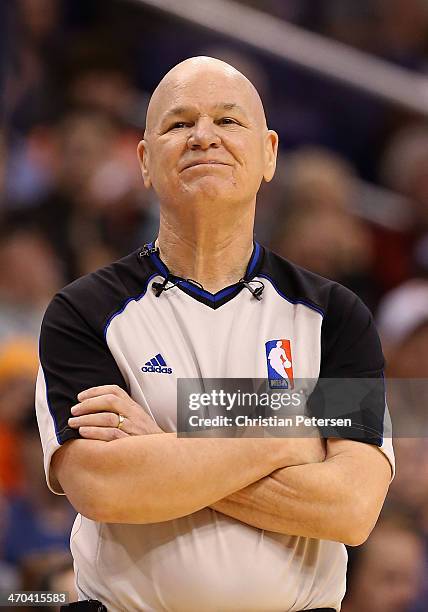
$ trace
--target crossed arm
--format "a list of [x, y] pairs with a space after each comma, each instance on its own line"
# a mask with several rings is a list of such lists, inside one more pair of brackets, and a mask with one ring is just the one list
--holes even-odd
[[327, 453], [324, 462], [285, 467], [213, 504], [214, 509], [260, 529], [319, 539], [339, 541], [352, 546], [362, 544], [368, 537], [376, 522], [383, 504], [391, 477], [391, 469], [385, 456], [374, 446], [349, 440], [329, 439], [327, 443]]
[[[376, 447], [347, 440], [327, 440], [327, 454], [318, 439], [178, 439], [175, 434], [163, 433], [152, 420], [125, 392], [117, 387], [106, 386], [89, 390], [80, 395], [70, 426], [78, 428], [85, 440], [75, 440], [67, 443], [55, 453], [52, 462], [52, 473], [77, 510], [88, 517], [101, 522], [140, 523], [160, 522], [189, 514], [207, 506], [257, 528], [292, 535], [339, 541], [356, 546], [367, 538], [376, 521], [385, 498], [391, 474], [389, 462]], [[117, 430], [118, 413], [126, 415], [126, 431]]]

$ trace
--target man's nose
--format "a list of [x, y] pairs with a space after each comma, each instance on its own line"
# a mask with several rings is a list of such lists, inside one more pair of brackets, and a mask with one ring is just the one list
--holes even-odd
[[220, 144], [221, 140], [217, 132], [217, 127], [213, 121], [208, 118], [202, 118], [195, 123], [188, 141], [188, 146], [193, 150], [201, 149], [206, 150], [212, 147], [217, 148]]

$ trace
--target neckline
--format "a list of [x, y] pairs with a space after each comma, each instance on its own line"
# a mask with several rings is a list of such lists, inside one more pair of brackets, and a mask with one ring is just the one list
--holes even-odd
[[[167, 266], [161, 259], [158, 250], [154, 250], [154, 241], [148, 244], [150, 262], [159, 272], [163, 278], [169, 277], [173, 283], [178, 283], [174, 286], [196, 300], [214, 309], [219, 307], [233, 299], [245, 286], [238, 282], [227, 286], [215, 293], [212, 293], [198, 286], [187, 279], [171, 274]], [[254, 277], [261, 268], [264, 254], [264, 249], [258, 242], [253, 241], [253, 250], [246, 269], [243, 279], [248, 282]]]

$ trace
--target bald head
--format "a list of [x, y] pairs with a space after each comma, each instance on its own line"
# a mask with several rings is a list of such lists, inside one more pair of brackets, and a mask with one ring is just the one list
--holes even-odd
[[[254, 85], [240, 72], [228, 63], [211, 57], [201, 56], [187, 59], [173, 67], [163, 78], [153, 93], [149, 103], [147, 112], [145, 137], [149, 136], [157, 127], [162, 119], [162, 114], [168, 111], [174, 100], [185, 95], [187, 89], [191, 89], [193, 94], [196, 90], [202, 98], [208, 96], [215, 90], [221, 90], [226, 105], [236, 104], [246, 112], [249, 119], [261, 128], [266, 129], [266, 120], [262, 101]], [[236, 102], [233, 98], [239, 98]]]

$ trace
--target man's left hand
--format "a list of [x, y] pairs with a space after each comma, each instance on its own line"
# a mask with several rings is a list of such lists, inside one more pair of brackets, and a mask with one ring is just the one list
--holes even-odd
[[[87, 389], [78, 394], [79, 403], [70, 408], [73, 415], [68, 421], [69, 426], [79, 430], [79, 434], [84, 438], [96, 440], [110, 441], [131, 435], [142, 435], [163, 433], [150, 415], [126, 393], [123, 389], [116, 385], [105, 385]], [[119, 416], [123, 416], [123, 421]], [[121, 421], [122, 425], [118, 428]]]

